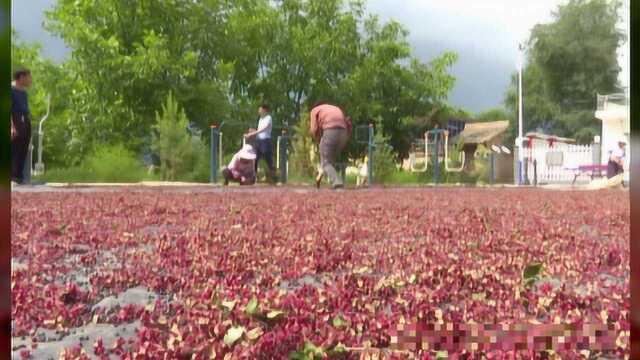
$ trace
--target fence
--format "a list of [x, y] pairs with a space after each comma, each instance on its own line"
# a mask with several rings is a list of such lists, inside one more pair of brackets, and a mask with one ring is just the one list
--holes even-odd
[[535, 143], [530, 147], [524, 149], [524, 157], [526, 161], [525, 177], [530, 184], [539, 183], [539, 184], [550, 183], [570, 183], [574, 180], [576, 172], [579, 166], [599, 164], [599, 153], [596, 148], [600, 144], [590, 145], [577, 145], [561, 143], [557, 143], [550, 145], [546, 142], [542, 143]]

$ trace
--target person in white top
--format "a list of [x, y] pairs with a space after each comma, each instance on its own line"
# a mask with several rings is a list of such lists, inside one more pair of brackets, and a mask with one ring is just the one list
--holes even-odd
[[624, 172], [624, 163], [626, 155], [625, 146], [626, 148], [626, 141], [621, 138], [618, 142], [618, 147], [610, 151], [610, 155], [607, 168], [607, 178], [611, 178]]
[[271, 108], [266, 104], [261, 104], [258, 110], [260, 116], [257, 130], [248, 132], [245, 136], [245, 139], [250, 139], [255, 137], [255, 144], [257, 157], [255, 163], [255, 169], [257, 175], [258, 164], [261, 159], [263, 159], [267, 162], [268, 170], [267, 178], [272, 182], [276, 182], [275, 169], [273, 158], [273, 145], [271, 136], [272, 128], [272, 118], [269, 113]]

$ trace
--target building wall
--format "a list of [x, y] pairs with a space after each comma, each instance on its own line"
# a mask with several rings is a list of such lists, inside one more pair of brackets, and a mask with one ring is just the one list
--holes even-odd
[[605, 108], [596, 112], [596, 117], [602, 121], [601, 150], [601, 164], [607, 164], [610, 154], [610, 152], [618, 146], [618, 140], [622, 138], [627, 142], [625, 165], [624, 168], [624, 177], [627, 182], [629, 180], [630, 150], [630, 128], [629, 109], [628, 105], [623, 106], [613, 103], [608, 103]]
[[496, 168], [495, 170], [496, 182], [504, 184], [509, 183], [513, 183], [514, 179], [513, 165], [514, 163], [514, 154], [506, 154], [502, 153], [500, 154], [496, 154]]

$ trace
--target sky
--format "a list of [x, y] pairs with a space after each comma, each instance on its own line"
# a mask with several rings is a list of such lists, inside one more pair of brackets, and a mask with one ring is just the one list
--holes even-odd
[[[518, 43], [526, 40], [532, 27], [538, 23], [546, 23], [552, 20], [551, 12], [566, 0], [367, 0], [367, 8], [370, 13], [377, 14], [382, 21], [395, 20], [403, 24], [409, 31], [409, 40], [415, 56], [426, 63], [445, 51], [453, 51], [459, 54], [458, 62], [450, 69], [457, 81], [448, 99], [451, 104], [475, 113], [495, 107], [502, 106], [504, 95], [509, 84], [511, 73], [515, 71], [518, 55]], [[59, 61], [68, 56], [69, 51], [62, 40], [53, 37], [43, 29], [44, 11], [54, 4], [56, 0], [14, 0], [12, 10], [12, 24], [23, 40], [42, 42], [44, 55]], [[619, 62], [622, 69], [620, 80], [624, 86], [629, 86], [629, 41], [619, 50]], [[629, 33], [629, 0], [625, 0], [624, 21], [619, 26]]]

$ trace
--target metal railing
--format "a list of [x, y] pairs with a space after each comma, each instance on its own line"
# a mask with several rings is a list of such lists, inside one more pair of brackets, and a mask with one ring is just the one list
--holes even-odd
[[618, 105], [626, 106], [629, 105], [629, 98], [627, 92], [623, 93], [619, 93], [604, 95], [597, 94], [597, 111], [603, 111], [607, 110], [608, 104], [611, 103]]

